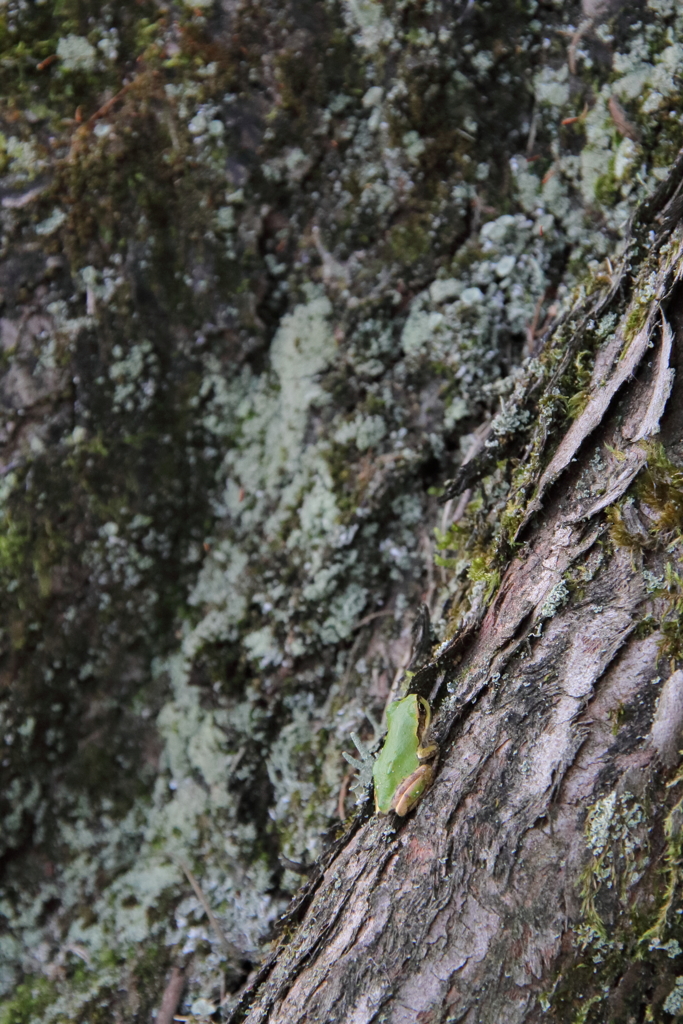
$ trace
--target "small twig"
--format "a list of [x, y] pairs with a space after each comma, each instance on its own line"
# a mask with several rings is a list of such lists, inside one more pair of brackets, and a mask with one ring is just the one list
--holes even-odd
[[82, 945], [75, 943], [70, 943], [65, 947], [65, 951], [72, 953], [88, 964], [91, 964], [91, 958], [89, 953]]
[[324, 282], [328, 284], [336, 284], [344, 287], [348, 287], [351, 280], [351, 276], [349, 266], [349, 261], [342, 263], [334, 258], [330, 252], [325, 248], [321, 235], [319, 227], [314, 225], [311, 232], [315, 246], [322, 262], [322, 274]]
[[537, 300], [531, 324], [527, 329], [527, 343], [529, 353], [533, 350], [539, 319], [545, 297], [545, 292]]
[[445, 533], [450, 521], [450, 517], [453, 503], [453, 499], [449, 499], [444, 506], [441, 521], [440, 529], [441, 533]]
[[538, 113], [536, 101], [534, 102], [526, 148], [527, 158], [532, 155], [535, 143], [539, 116]]
[[608, 109], [611, 117], [620, 134], [630, 139], [636, 143], [640, 141], [640, 134], [638, 130], [628, 119], [625, 110], [613, 94], [608, 101]]
[[245, 754], [247, 749], [247, 746], [242, 746], [231, 759], [229, 766], [227, 769], [227, 774], [228, 778], [232, 776]]
[[239, 960], [240, 953], [235, 946], [227, 940], [197, 880], [184, 860], [179, 860], [178, 862], [185, 874], [197, 897], [204, 909], [215, 934], [228, 957], [233, 960]]
[[535, 355], [535, 346], [537, 337], [543, 334], [553, 317], [557, 311], [556, 307], [552, 304], [548, 309], [547, 314], [542, 325], [539, 328], [539, 320], [543, 305], [547, 301], [553, 297], [553, 292], [551, 288], [547, 288], [543, 294], [538, 299], [531, 325], [527, 329], [527, 354]]
[[297, 874], [305, 876], [310, 876], [315, 869], [315, 864], [307, 865], [301, 862], [291, 860], [281, 853], [278, 855], [281, 863], [285, 868]]
[[119, 102], [135, 83], [136, 79], [133, 79], [122, 87], [121, 90], [107, 101], [96, 111], [88, 118], [87, 126], [91, 126], [97, 120], [102, 117], [106, 116], [116, 103]]
[[355, 630], [359, 629], [370, 622], [377, 618], [394, 614], [393, 609], [385, 609], [370, 613], [358, 622], [353, 628]]
[[456, 524], [462, 517], [471, 498], [471, 488], [466, 488], [461, 495], [459, 499], [450, 524]]
[[21, 209], [28, 205], [41, 196], [45, 189], [45, 185], [41, 185], [18, 195], [10, 195], [3, 197], [1, 205], [5, 209]]
[[455, 21], [456, 26], [460, 24], [464, 19], [472, 6], [475, 0], [466, 0], [465, 6], [462, 11], [458, 17]]
[[578, 44], [582, 38], [592, 27], [594, 23], [594, 19], [590, 18], [582, 21], [570, 40], [567, 53], [569, 69], [572, 75], [576, 75], [576, 61]]
[[352, 672], [355, 656], [359, 650], [362, 639], [362, 632], [359, 632], [352, 646], [349, 656], [348, 662], [341, 680], [341, 689], [344, 690]]
[[[125, 84], [115, 95], [108, 100], [96, 111], [88, 118], [86, 123], [88, 127], [92, 127], [95, 121], [107, 115], [110, 111], [126, 94], [129, 90], [139, 83], [141, 76], [138, 75]], [[151, 74], [153, 78], [158, 78], [158, 72], [152, 70]]]
[[349, 771], [344, 776], [341, 783], [339, 792], [337, 808], [337, 816], [340, 820], [344, 821], [346, 817], [345, 804], [349, 789], [354, 773], [353, 771]]
[[481, 201], [475, 191], [471, 198], [471, 206], [473, 210], [473, 214], [471, 228], [471, 234], [474, 235], [478, 232], [481, 219]]
[[51, 65], [55, 61], [59, 59], [58, 55], [56, 53], [50, 55], [36, 65], [36, 70], [41, 71], [45, 69]]
[[563, 126], [566, 126], [581, 122], [586, 118], [589, 109], [587, 102], [581, 114], [577, 116], [567, 117], [561, 120], [560, 124]]
[[163, 994], [161, 1005], [156, 1017], [156, 1024], [172, 1024], [185, 984], [185, 974], [182, 968], [175, 966], [172, 970], [170, 977]]
[[486, 419], [471, 433], [472, 440], [469, 447], [460, 464], [461, 469], [470, 463], [484, 449], [485, 443], [490, 434], [491, 430], [492, 419]]

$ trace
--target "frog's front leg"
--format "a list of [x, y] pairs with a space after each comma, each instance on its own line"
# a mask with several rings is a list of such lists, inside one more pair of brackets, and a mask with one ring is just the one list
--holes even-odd
[[[433, 764], [424, 764], [419, 767], [396, 788], [390, 808], [399, 816], [405, 816], [416, 805], [433, 782], [435, 774]], [[435, 745], [429, 748], [430, 752], [427, 756], [432, 756], [436, 751]]]
[[417, 757], [421, 760], [428, 760], [434, 758], [439, 752], [439, 745], [435, 742], [431, 742], [424, 745], [421, 742], [416, 751]]

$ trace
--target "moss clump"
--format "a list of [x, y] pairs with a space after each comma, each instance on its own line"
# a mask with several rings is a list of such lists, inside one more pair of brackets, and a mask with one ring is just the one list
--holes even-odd
[[165, 18], [152, 3], [120, 3], [109, 11], [102, 11], [102, 5], [87, 1], [82, 3], [31, 4], [17, 12], [4, 11], [0, 17], [0, 82], [4, 96], [10, 97], [15, 106], [32, 108], [42, 121], [51, 120], [55, 128], [59, 118], [82, 119], [89, 117], [100, 105], [98, 99], [107, 88], [116, 93], [121, 87], [123, 77], [147, 49], [152, 38], [161, 36], [165, 25]]
[[624, 518], [621, 505], [614, 505], [607, 508], [605, 514], [610, 526], [609, 535], [613, 544], [618, 547], [623, 547], [634, 551], [638, 551], [642, 550], [643, 542], [643, 537], [635, 534], [630, 530]]
[[620, 197], [620, 185], [614, 173], [614, 158], [609, 163], [607, 171], [598, 177], [595, 187], [595, 194], [596, 198], [600, 204], [606, 207], [613, 207], [617, 202]]
[[33, 978], [28, 978], [17, 987], [13, 997], [9, 1000], [0, 1002], [0, 1024], [34, 1024], [38, 1020], [42, 1019], [43, 1013], [54, 999], [56, 994], [55, 987], [43, 977], [37, 976]]
[[509, 551], [505, 535], [501, 529], [499, 517], [506, 504], [508, 464], [503, 460], [492, 475], [484, 477], [461, 512], [457, 522], [451, 523], [446, 530], [434, 529], [437, 553], [434, 557], [435, 565], [441, 569], [443, 578], [448, 579], [448, 593], [445, 608], [448, 626], [445, 635], [450, 636], [456, 632], [465, 617], [472, 609], [488, 605], [497, 590]]
[[[626, 497], [605, 511], [610, 527], [610, 538], [614, 544], [640, 554], [652, 551], [657, 574], [646, 567], [643, 572], [649, 597], [654, 603], [655, 614], [650, 618], [657, 623], [662, 636], [660, 651], [675, 666], [683, 657], [683, 577], [681, 568], [683, 516], [683, 470], [669, 458], [662, 444], [650, 441], [646, 445], [647, 461]], [[666, 552], [666, 561], [662, 562], [661, 554]]]
[[647, 445], [647, 462], [635, 485], [636, 493], [651, 521], [650, 532], [660, 545], [668, 545], [674, 540], [680, 540], [683, 527], [683, 469], [672, 461], [661, 444], [652, 442]]
[[389, 242], [392, 256], [408, 263], [421, 259], [428, 251], [430, 244], [430, 239], [424, 218], [414, 217], [409, 222], [397, 224], [391, 231]]
[[577, 418], [585, 407], [590, 396], [590, 386], [592, 375], [592, 368], [595, 352], [585, 349], [578, 353], [573, 362], [572, 371], [569, 379], [563, 380], [563, 390], [567, 394], [566, 405], [568, 416], [572, 419]]
[[[680, 825], [683, 804], [670, 796], [681, 779], [679, 774], [657, 798], [663, 800], [664, 812], [656, 815], [656, 826], [652, 827], [653, 810], [628, 793], [611, 792], [589, 807], [584, 829], [589, 858], [582, 877], [582, 902], [581, 923], [575, 934], [577, 952], [556, 978], [552, 991], [540, 999], [549, 1020], [575, 1024], [616, 1024], [628, 1018], [655, 1022], [662, 1010], [671, 1014], [671, 994], [677, 985], [678, 959], [682, 954], [683, 930], [680, 923], [682, 850]], [[647, 867], [651, 858], [662, 867], [659, 875]], [[662, 873], [666, 883], [658, 884]]]
[[632, 341], [645, 325], [650, 310], [649, 302], [645, 301], [640, 303], [636, 303], [626, 317], [623, 330], [624, 337], [627, 342]]

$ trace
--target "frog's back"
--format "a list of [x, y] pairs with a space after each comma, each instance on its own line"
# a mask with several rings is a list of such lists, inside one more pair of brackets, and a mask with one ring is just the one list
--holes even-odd
[[417, 753], [419, 744], [418, 737], [418, 710], [417, 699], [413, 694], [390, 705], [387, 711], [387, 735], [383, 746], [375, 762], [373, 770], [376, 809], [381, 813], [387, 813], [391, 807], [394, 794], [398, 786], [419, 767], [420, 763]]

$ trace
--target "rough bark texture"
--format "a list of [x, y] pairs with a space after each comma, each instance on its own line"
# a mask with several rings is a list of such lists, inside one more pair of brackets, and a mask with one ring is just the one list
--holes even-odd
[[[649, 729], [660, 686], [669, 671], [661, 633], [653, 625], [644, 633], [638, 628], [658, 604], [647, 593], [641, 569], [657, 570], [680, 549], [669, 533], [656, 537], [657, 515], [650, 506], [649, 534], [640, 523], [645, 546], [656, 549], [644, 556], [637, 543], [610, 542], [599, 493], [613, 503], [623, 495], [651, 451], [640, 444], [643, 424], [667, 441], [669, 454], [680, 454], [681, 376], [666, 414], [662, 380], [668, 393], [682, 342], [668, 322], [681, 323], [682, 230], [676, 229], [666, 250], [642, 272], [651, 290], [648, 308], [642, 309], [638, 279], [609, 353], [595, 376], [584, 410], [559, 442], [534, 491], [524, 539], [502, 578], [498, 591], [456, 668], [447, 662], [438, 669], [451, 694], [435, 726], [447, 753], [432, 791], [410, 821], [371, 819], [327, 864], [297, 934], [283, 946], [246, 1017], [247, 1021], [435, 1021], [656, 1020], [676, 974], [660, 949], [679, 935], [677, 887], [678, 825], [663, 839], [678, 793], [666, 789], [683, 731], [680, 672], [671, 675], [663, 735]], [[627, 341], [622, 328], [637, 303], [646, 324]], [[623, 960], [600, 971], [610, 944]], [[602, 297], [584, 311], [591, 318], [606, 307]], [[562, 992], [548, 1017], [549, 994]], [[663, 886], [667, 855], [673, 877]], [[585, 959], [568, 951], [582, 943]]]
[[[672, 0], [414, 2], [410, 0], [145, 0], [0, 3], [0, 1024], [137, 1024], [140, 1020], [477, 1021], [669, 1021], [683, 1009], [678, 786], [683, 641], [680, 225], [683, 130], [683, 8]], [[405, 822], [371, 817], [366, 756], [356, 787], [342, 752], [378, 750], [386, 704], [406, 685], [432, 700], [441, 755], [435, 786]]]

